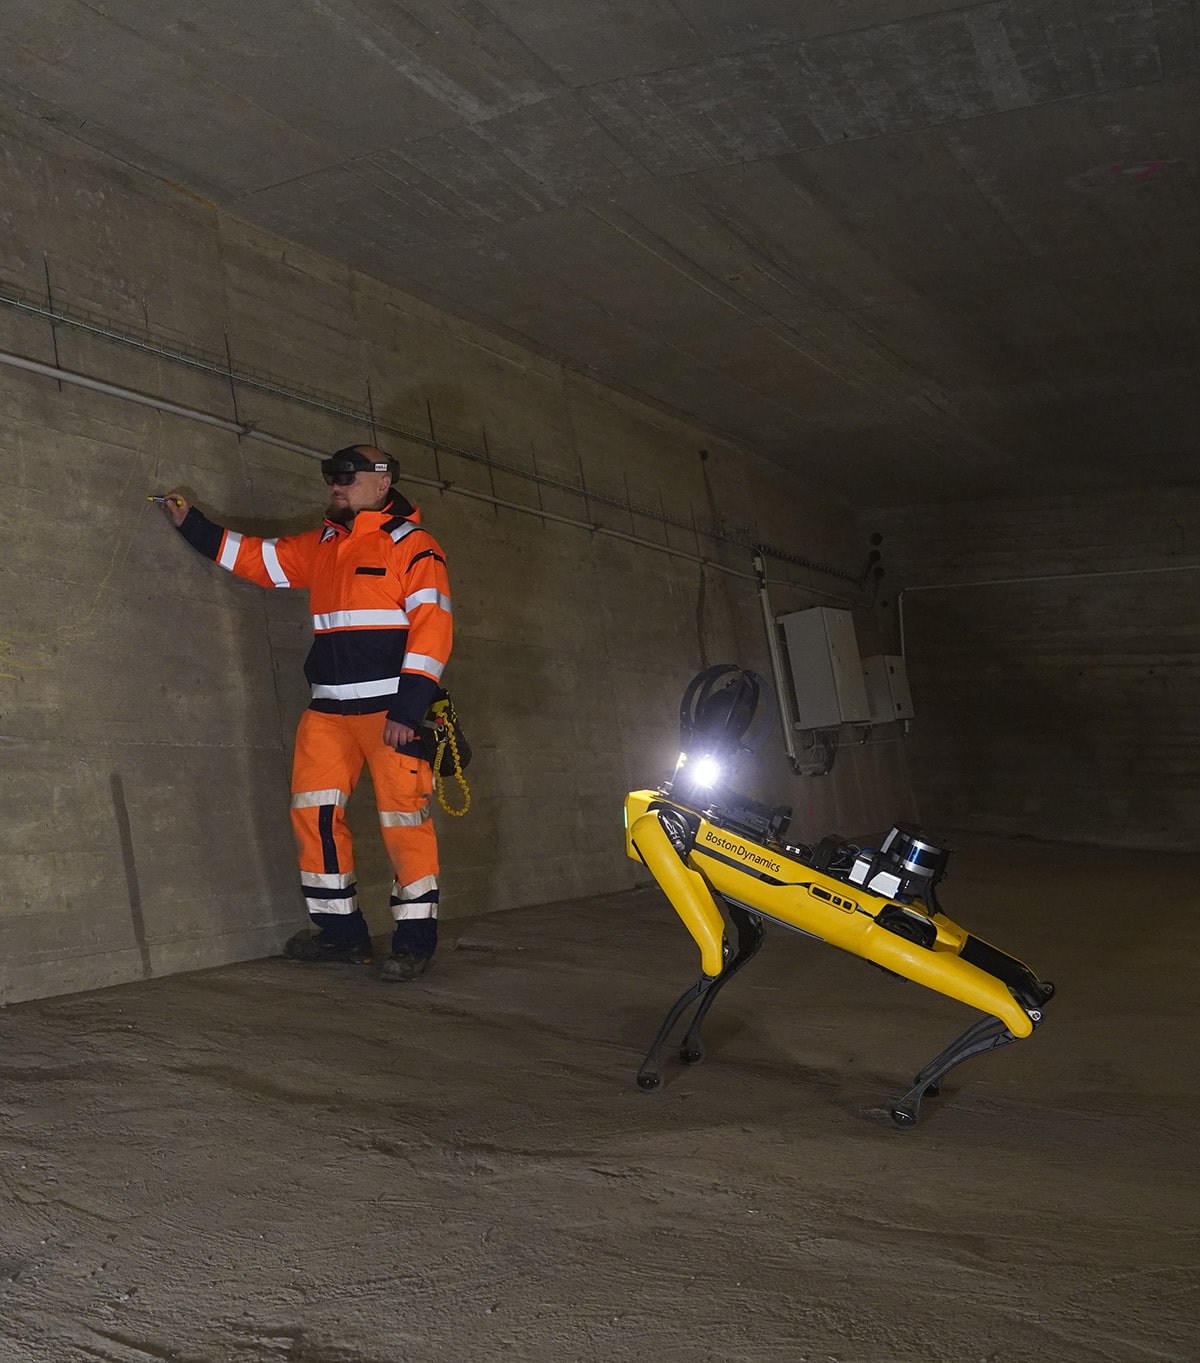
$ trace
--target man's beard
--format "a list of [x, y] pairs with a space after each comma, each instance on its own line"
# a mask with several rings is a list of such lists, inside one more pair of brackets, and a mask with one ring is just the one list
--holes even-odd
[[325, 519], [349, 528], [353, 521], [356, 513], [348, 504], [332, 502], [325, 512]]

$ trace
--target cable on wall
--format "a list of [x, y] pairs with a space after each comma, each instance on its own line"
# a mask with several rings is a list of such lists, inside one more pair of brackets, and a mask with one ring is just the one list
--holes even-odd
[[[71, 311], [49, 301], [35, 300], [10, 283], [0, 285], [0, 306], [49, 322], [52, 328], [67, 327], [212, 376], [229, 383], [342, 418], [360, 428], [390, 434], [438, 453], [448, 453], [531, 482], [618, 509], [630, 515], [694, 533], [712, 541], [793, 564], [861, 587], [867, 578], [819, 561], [802, 558], [746, 538], [696, 526], [695, 520], [669, 514], [663, 506], [654, 507], [606, 494], [569, 478], [556, 477], [427, 431], [379, 420], [369, 395], [365, 412], [337, 396], [286, 382], [264, 371], [241, 365], [235, 367], [228, 349], [223, 357], [184, 345], [167, 345], [146, 331], [139, 334], [93, 313]], [[716, 567], [729, 574], [754, 581], [754, 574], [725, 568], [712, 559], [671, 550], [672, 555]], [[226, 427], [247, 438], [269, 439], [252, 427], [226, 423]], [[543, 511], [542, 518], [557, 519], [601, 533], [601, 528], [588, 521], [551, 517]], [[310, 455], [314, 451], [276, 437], [267, 442]], [[190, 418], [220, 426], [223, 420], [207, 414]], [[664, 546], [634, 536], [631, 541], [664, 551]], [[813, 593], [838, 600], [844, 598], [812, 588]], [[59, 376], [56, 365], [53, 376], [61, 382], [72, 381]], [[22, 357], [7, 357], [5, 364]], [[441, 484], [424, 480], [430, 487]]]
[[[324, 458], [326, 452], [263, 430], [251, 424], [242, 423], [83, 374], [0, 350], [0, 364], [133, 403], [222, 430], [246, 440], [253, 440], [291, 451], [315, 460]], [[440, 480], [405, 474], [405, 482], [429, 487], [505, 509], [585, 530], [591, 533], [653, 550], [752, 583], [757, 581], [755, 573], [734, 568], [714, 559], [593, 522], [548, 511], [460, 485], [449, 479]], [[845, 601], [847, 596], [780, 578], [775, 583], [832, 600]], [[439, 449], [449, 448], [439, 442]]]

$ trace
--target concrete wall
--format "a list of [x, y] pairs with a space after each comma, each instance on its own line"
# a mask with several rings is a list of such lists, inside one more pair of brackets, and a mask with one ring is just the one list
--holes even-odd
[[[1159, 491], [926, 507], [871, 518], [885, 533], [893, 577], [914, 589], [904, 594], [908, 658], [917, 716], [909, 743], [912, 773], [922, 817], [941, 825], [1129, 847], [1193, 850], [1200, 846], [1200, 615], [1196, 608], [1200, 559], [1200, 489], [1174, 488]], [[1042, 579], [981, 586], [955, 585], [1015, 578]]]
[[[170, 530], [145, 494], [181, 484], [215, 518], [242, 530], [295, 529], [314, 523], [325, 494], [315, 464], [294, 453], [0, 365], [0, 456], [3, 616], [0, 638], [0, 732], [6, 775], [0, 807], [4, 894], [0, 901], [0, 1001], [64, 992], [271, 953], [303, 920], [286, 811], [291, 731], [307, 699], [300, 668], [309, 641], [305, 598], [246, 585], [198, 557]], [[159, 343], [211, 352], [366, 408], [368, 384], [377, 420], [421, 428], [536, 470], [689, 518], [718, 519], [800, 552], [857, 566], [866, 550], [853, 516], [751, 457], [611, 390], [315, 255], [231, 220], [178, 189], [131, 173], [49, 129], [3, 116], [0, 281], [77, 313], [86, 310]], [[448, 676], [475, 747], [474, 804], [466, 820], [442, 819], [445, 917], [621, 889], [639, 874], [622, 855], [620, 800], [630, 786], [656, 782], [674, 756], [677, 696], [700, 662], [733, 659], [767, 667], [753, 585], [654, 551], [447, 492], [412, 488], [448, 553], [456, 596], [457, 648]], [[327, 450], [370, 435], [365, 426], [79, 331], [0, 306], [0, 349], [107, 379]], [[800, 833], [886, 824], [907, 797], [897, 746], [850, 752], [831, 778], [802, 784], [770, 758], [758, 793], [796, 801]], [[381, 436], [414, 477], [440, 478], [553, 513], [581, 517], [694, 551], [695, 535], [414, 442]], [[352, 806], [365, 908], [384, 927], [387, 879], [367, 790]], [[803, 585], [779, 590], [780, 610], [818, 601]]]

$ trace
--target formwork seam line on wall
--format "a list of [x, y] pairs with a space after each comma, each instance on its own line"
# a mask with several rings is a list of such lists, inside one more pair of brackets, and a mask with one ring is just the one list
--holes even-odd
[[959, 583], [920, 584], [902, 588], [905, 593], [925, 591], [954, 589], [1081, 579], [1092, 579], [1158, 573], [1200, 570], [1200, 563], [1177, 564], [1123, 569], [1091, 570], [1077, 572], [997, 579], [977, 580]]
[[[325, 457], [324, 452], [256, 428], [99, 379], [0, 350], [0, 363], [64, 383], [68, 383], [220, 429], [244, 439], [251, 439], [319, 460]], [[545, 520], [549, 520], [636, 545], [747, 581], [756, 581], [755, 574], [729, 567], [719, 562], [592, 522], [560, 515], [457, 485], [451, 480], [440, 480], [405, 474], [405, 481], [466, 497]], [[849, 601], [847, 596], [785, 579], [771, 579], [772, 584], [837, 601]]]

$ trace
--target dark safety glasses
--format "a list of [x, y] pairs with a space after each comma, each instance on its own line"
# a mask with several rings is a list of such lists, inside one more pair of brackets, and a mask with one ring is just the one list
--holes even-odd
[[323, 472], [324, 478], [328, 486], [348, 486], [354, 483], [358, 471], [350, 471], [333, 473], [327, 472]]

